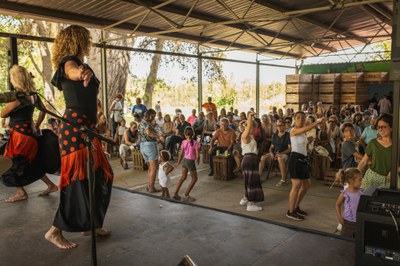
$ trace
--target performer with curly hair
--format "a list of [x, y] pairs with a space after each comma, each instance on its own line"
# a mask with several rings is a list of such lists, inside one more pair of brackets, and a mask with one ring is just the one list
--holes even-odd
[[[60, 31], [54, 42], [52, 61], [57, 70], [52, 79], [52, 84], [63, 91], [66, 105], [66, 109], [63, 117], [71, 122], [69, 123], [62, 122], [59, 129], [59, 144], [61, 152], [61, 170], [59, 187], [61, 191], [59, 207], [54, 220], [53, 225], [45, 235], [46, 239], [61, 249], [69, 249], [78, 245], [63, 237], [62, 231], [75, 232], [86, 232], [90, 230], [89, 190], [88, 190], [87, 167], [88, 154], [84, 140], [85, 135], [79, 131], [79, 127], [86, 127], [95, 131], [97, 108], [97, 98], [99, 82], [89, 66], [82, 63], [84, 56], [88, 56], [91, 44], [90, 32], [84, 27], [73, 25]], [[111, 231], [102, 229], [103, 223], [110, 199], [113, 177], [113, 173], [102, 149], [100, 141], [95, 138], [93, 144], [95, 149], [91, 149], [94, 162], [93, 169], [95, 173], [94, 192], [95, 201], [94, 222], [97, 235], [108, 235]]]

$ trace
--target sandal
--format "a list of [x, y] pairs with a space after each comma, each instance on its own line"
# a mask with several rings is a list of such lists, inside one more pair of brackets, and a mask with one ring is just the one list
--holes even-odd
[[189, 196], [184, 195], [182, 199], [182, 200], [190, 202], [194, 202], [196, 199], [195, 198], [188, 195]]
[[173, 199], [177, 200], [181, 200], [181, 197], [179, 195], [175, 195], [174, 194]]

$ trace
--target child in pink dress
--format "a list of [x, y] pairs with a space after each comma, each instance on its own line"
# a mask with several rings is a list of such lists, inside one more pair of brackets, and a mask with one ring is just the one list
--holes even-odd
[[195, 161], [199, 162], [199, 153], [200, 145], [194, 138], [194, 131], [192, 127], [186, 127], [184, 131], [185, 138], [182, 142], [181, 146], [181, 150], [178, 157], [178, 160], [175, 166], [178, 166], [182, 160], [182, 176], [178, 182], [173, 198], [180, 201], [179, 191], [184, 181], [186, 180], [188, 172], [189, 171], [192, 178], [191, 182], [188, 187], [182, 199], [191, 202], [195, 201], [195, 199], [189, 195], [194, 186], [198, 179]]

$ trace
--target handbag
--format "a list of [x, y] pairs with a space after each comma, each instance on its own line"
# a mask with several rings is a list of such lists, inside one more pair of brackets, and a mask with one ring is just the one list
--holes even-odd
[[121, 122], [121, 121], [123, 118], [121, 114], [119, 113], [116, 114], [115, 112], [113, 116], [114, 121], [118, 123]]

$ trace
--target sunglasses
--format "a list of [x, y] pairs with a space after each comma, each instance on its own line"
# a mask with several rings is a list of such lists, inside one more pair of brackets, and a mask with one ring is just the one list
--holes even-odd
[[330, 123], [335, 123], [337, 121], [327, 121]]

